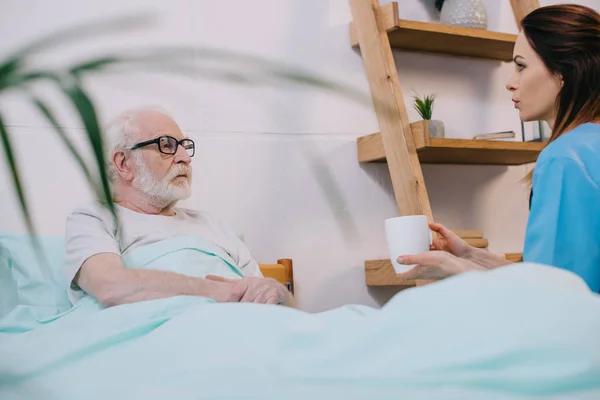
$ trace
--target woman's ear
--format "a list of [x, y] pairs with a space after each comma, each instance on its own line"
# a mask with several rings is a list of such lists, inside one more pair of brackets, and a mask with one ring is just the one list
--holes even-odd
[[558, 73], [557, 72], [556, 77], [559, 83], [560, 89], [562, 89], [564, 85], [564, 80], [562, 74]]
[[125, 152], [121, 150], [117, 150], [113, 155], [112, 161], [118, 174], [123, 180], [128, 181], [133, 180], [134, 176], [133, 172], [131, 169], [131, 161], [127, 156]]

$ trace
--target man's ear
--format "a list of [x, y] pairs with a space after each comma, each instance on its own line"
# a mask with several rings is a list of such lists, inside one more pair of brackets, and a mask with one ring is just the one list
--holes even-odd
[[132, 164], [131, 160], [124, 151], [118, 149], [113, 155], [112, 161], [114, 166], [117, 172], [122, 179], [126, 181], [130, 181], [134, 179], [134, 175], [130, 165]]

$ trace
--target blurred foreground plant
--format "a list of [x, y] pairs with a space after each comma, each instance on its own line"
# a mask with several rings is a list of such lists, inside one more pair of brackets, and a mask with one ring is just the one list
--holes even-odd
[[[82, 77], [110, 69], [126, 72], [136, 70], [164, 72], [196, 76], [250, 85], [275, 85], [287, 82], [334, 92], [342, 96], [368, 105], [372, 104], [370, 98], [353, 89], [302, 71], [256, 57], [212, 48], [184, 47], [171, 47], [149, 48], [104, 55], [69, 66], [53, 69], [40, 69], [30, 66], [38, 53], [50, 52], [63, 45], [90, 37], [127, 31], [147, 25], [150, 19], [137, 17], [128, 17], [109, 21], [102, 21], [66, 29], [47, 36], [28, 45], [10, 55], [0, 62], [0, 95], [9, 90], [25, 93], [39, 112], [50, 124], [68, 151], [72, 155], [91, 186], [97, 199], [106, 203], [110, 210], [116, 214], [105, 167], [105, 156], [102, 132], [93, 102], [82, 83]], [[86, 135], [94, 157], [94, 166], [89, 166], [66, 134], [49, 104], [32, 93], [32, 85], [42, 81], [50, 81], [57, 91], [66, 97], [75, 110], [85, 129]], [[0, 109], [0, 137], [4, 154], [8, 164], [16, 194], [29, 232], [35, 236], [35, 230], [26, 196], [24, 192], [9, 130], [5, 122], [3, 111]], [[195, 62], [190, 62], [190, 54], [194, 54]]]

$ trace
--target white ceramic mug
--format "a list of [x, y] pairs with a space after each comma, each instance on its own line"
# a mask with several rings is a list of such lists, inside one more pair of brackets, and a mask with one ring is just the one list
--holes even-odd
[[428, 218], [424, 215], [413, 215], [391, 218], [385, 220], [385, 232], [391, 261], [396, 273], [402, 273], [411, 269], [416, 265], [408, 265], [398, 264], [396, 260], [399, 256], [406, 255], [416, 254], [429, 251], [432, 240], [432, 234], [428, 224]]

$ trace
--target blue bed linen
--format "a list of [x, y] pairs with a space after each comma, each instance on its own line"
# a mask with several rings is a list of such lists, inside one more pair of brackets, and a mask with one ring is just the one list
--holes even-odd
[[[278, 306], [247, 304], [222, 304], [206, 298], [185, 296], [136, 303], [105, 309], [90, 297], [85, 297], [69, 311], [42, 319], [20, 306], [0, 322], [0, 398], [4, 400], [23, 399], [196, 399], [241, 398], [247, 399], [404, 398], [519, 399], [523, 398], [600, 399], [600, 297], [590, 291], [579, 277], [561, 269], [531, 264], [517, 264], [487, 272], [471, 272], [434, 284], [400, 292], [380, 310], [353, 305], [315, 314]], [[233, 277], [237, 273], [220, 257], [183, 241], [171, 240], [134, 251], [129, 262], [146, 261], [140, 267], [189, 272], [190, 264], [180, 262], [201, 256], [220, 264], [219, 270]]]

